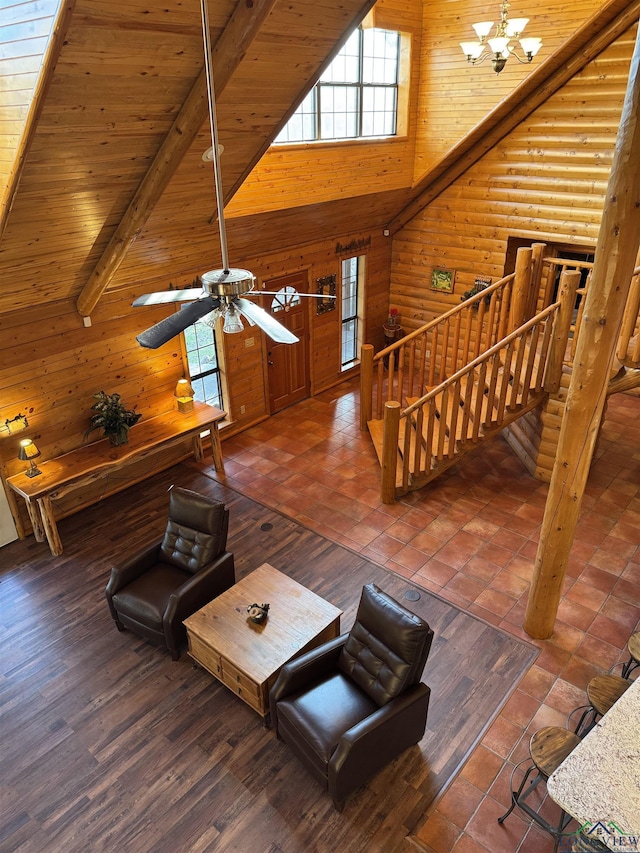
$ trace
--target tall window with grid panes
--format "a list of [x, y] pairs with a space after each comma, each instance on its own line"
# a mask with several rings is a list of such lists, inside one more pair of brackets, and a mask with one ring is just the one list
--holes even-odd
[[214, 329], [205, 322], [197, 322], [184, 331], [184, 341], [188, 365], [188, 370], [194, 392], [195, 399], [221, 409], [224, 409], [220, 369]]
[[361, 311], [363, 292], [362, 281], [364, 273], [365, 256], [343, 259], [341, 266], [341, 371], [347, 370], [359, 362], [359, 354], [361, 343]]
[[398, 73], [400, 47], [400, 34], [394, 31], [358, 28], [354, 31], [335, 58], [275, 140], [275, 144], [392, 136], [397, 133]]

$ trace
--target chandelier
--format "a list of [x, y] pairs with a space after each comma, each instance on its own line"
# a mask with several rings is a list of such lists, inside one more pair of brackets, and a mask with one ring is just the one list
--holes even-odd
[[[496, 26], [496, 31], [493, 38], [488, 38], [494, 23], [490, 21], [476, 23], [472, 25], [478, 38], [478, 42], [462, 42], [460, 45], [469, 63], [475, 65], [490, 57], [493, 68], [496, 73], [501, 73], [509, 57], [513, 56], [521, 63], [531, 62], [542, 45], [541, 38], [534, 37], [528, 38], [520, 38], [521, 34], [529, 20], [528, 18], [508, 18], [509, 1], [503, 0], [502, 4], [500, 21]], [[510, 43], [512, 39], [518, 39], [524, 55], [522, 57], [516, 52], [517, 46]], [[484, 51], [488, 44], [489, 52]]]

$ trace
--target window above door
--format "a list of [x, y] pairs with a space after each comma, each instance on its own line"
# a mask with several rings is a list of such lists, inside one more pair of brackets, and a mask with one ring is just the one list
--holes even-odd
[[385, 137], [393, 136], [397, 134], [401, 45], [400, 33], [376, 28], [358, 28], [353, 32], [332, 62], [306, 97], [275, 140], [275, 144]]

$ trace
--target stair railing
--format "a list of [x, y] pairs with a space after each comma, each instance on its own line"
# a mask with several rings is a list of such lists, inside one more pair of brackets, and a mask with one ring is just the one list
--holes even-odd
[[[518, 330], [497, 343], [404, 410], [395, 402], [384, 406], [383, 458], [393, 458], [386, 448], [398, 448], [402, 430], [402, 491], [408, 490], [410, 480], [428, 476], [435, 465], [445, 457], [452, 457], [458, 448], [469, 442], [475, 442], [492, 427], [498, 429], [504, 424], [506, 410], [524, 410], [529, 404], [536, 405], [544, 394], [544, 378], [551, 341], [553, 320], [559, 309], [559, 303], [554, 303]], [[384, 503], [391, 503], [395, 500], [397, 471], [392, 466], [382, 468], [381, 498]]]
[[422, 395], [427, 388], [437, 385], [503, 337], [507, 328], [514, 272], [491, 285], [475, 296], [458, 305], [374, 355], [374, 348], [369, 345], [362, 346], [360, 382], [361, 429], [366, 429], [367, 422], [373, 417], [382, 419], [384, 403], [394, 401], [403, 404], [407, 397]]
[[640, 368], [640, 266], [637, 266], [634, 270], [629, 294], [626, 305], [622, 323], [616, 355], [619, 361], [625, 366], [636, 369]]
[[[384, 408], [381, 496], [382, 502], [391, 503], [395, 500], [397, 484], [397, 465], [402, 464], [401, 491], [407, 492], [411, 481], [426, 480], [445, 458], [450, 461], [468, 443], [477, 443], [480, 437], [497, 431], [513, 419], [512, 413], [521, 414], [537, 405], [546, 394], [559, 386], [562, 363], [561, 353], [566, 349], [580, 273], [569, 270], [562, 275], [558, 300], [475, 358], [421, 398], [403, 410], [397, 401], [389, 401]], [[397, 457], [401, 446], [401, 464]]]
[[382, 418], [384, 404], [394, 400], [403, 406], [407, 397], [423, 395], [429, 388], [436, 386], [520, 325], [534, 313], [535, 306], [530, 305], [532, 291], [538, 293], [545, 244], [540, 243], [518, 249], [515, 272], [508, 275], [374, 355], [373, 347], [365, 344], [361, 351], [360, 394], [360, 428], [365, 431], [369, 420]]

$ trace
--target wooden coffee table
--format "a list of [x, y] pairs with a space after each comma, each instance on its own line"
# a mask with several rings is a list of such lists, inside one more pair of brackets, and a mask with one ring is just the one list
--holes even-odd
[[[189, 654], [195, 661], [235, 693], [267, 721], [269, 712], [269, 691], [283, 665], [292, 658], [338, 636], [341, 611], [314, 593], [268, 564], [264, 564], [185, 620], [189, 644]], [[269, 615], [263, 624], [255, 624], [248, 619], [247, 606], [253, 603], [270, 603]]]

